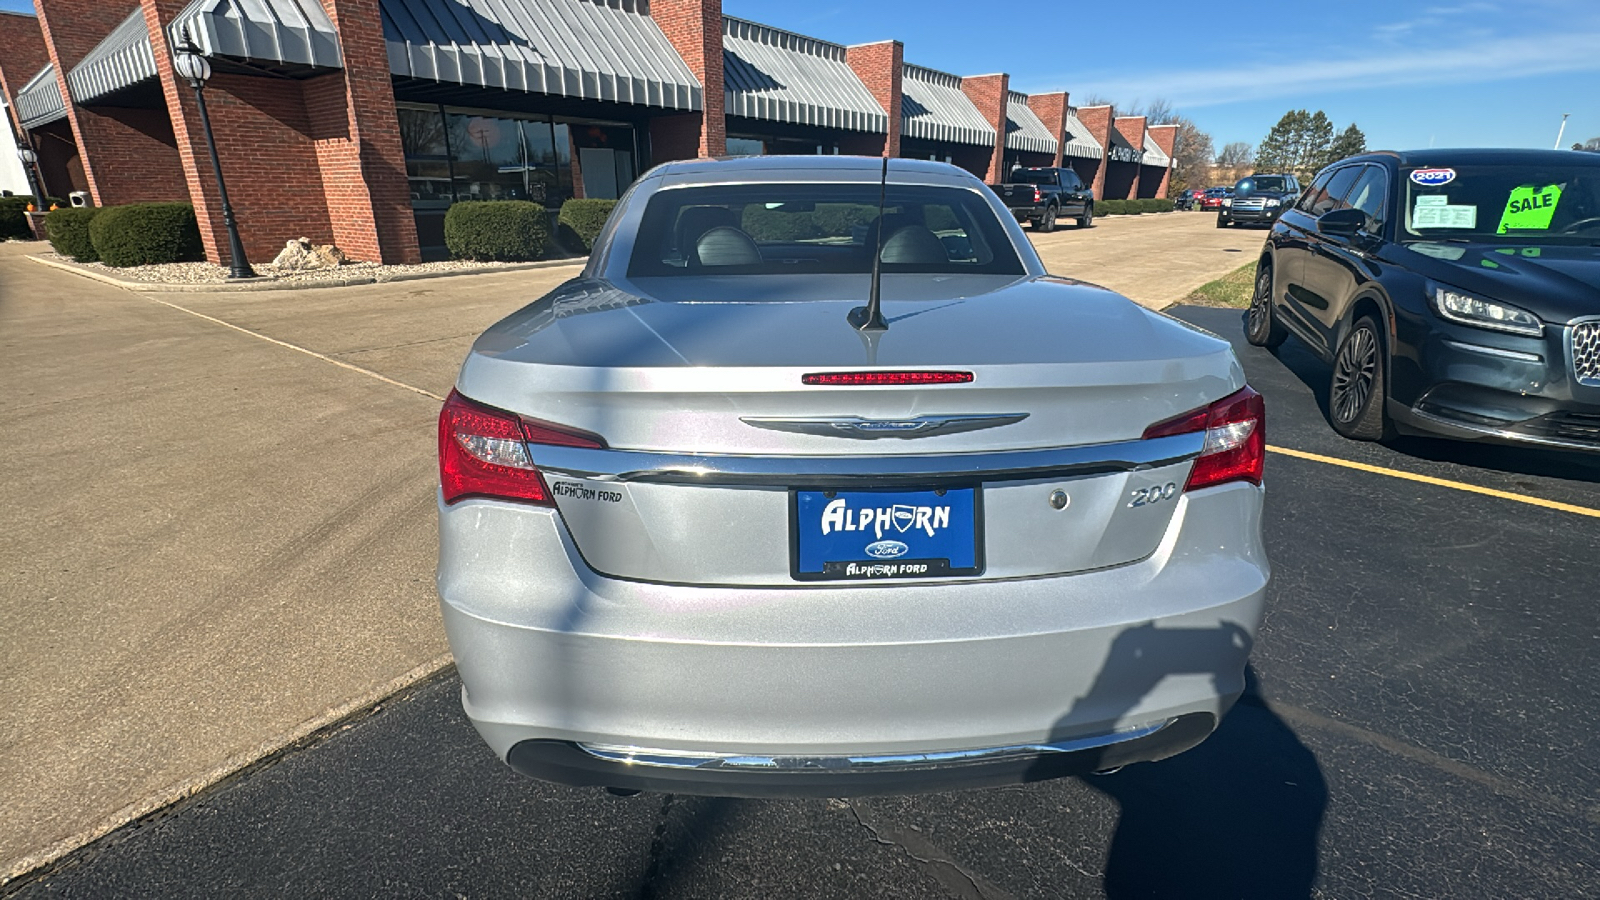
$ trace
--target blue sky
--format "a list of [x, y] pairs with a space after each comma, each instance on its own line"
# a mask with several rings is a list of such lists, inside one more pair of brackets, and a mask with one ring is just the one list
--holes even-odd
[[[1126, 104], [1164, 97], [1213, 135], [1217, 147], [1236, 139], [1256, 144], [1283, 112], [1293, 108], [1323, 109], [1340, 128], [1353, 120], [1365, 131], [1370, 147], [1483, 146], [1551, 147], [1563, 113], [1571, 113], [1563, 145], [1600, 136], [1600, 3], [1593, 0], [1348, 0], [1336, 5], [1237, 0], [1221, 4], [1152, 0], [1063, 5], [956, 2], [949, 0], [810, 0], [724, 0], [727, 13], [844, 44], [900, 38], [909, 61], [962, 74], [1009, 71], [1014, 89], [1032, 92], [1066, 89], [1079, 99], [1096, 93]], [[23, 0], [0, 0], [2, 9], [32, 10]]]
[[1482, 2], [1359, 0], [1322, 4], [1233, 0], [1224, 4], [1168, 1], [1015, 4], [905, 0], [839, 3], [828, 0], [724, 0], [725, 13], [847, 44], [895, 38], [904, 41], [907, 61], [964, 75], [1009, 71], [1013, 89], [1029, 92], [1068, 90], [1077, 98], [1097, 93], [1126, 104], [1164, 97], [1211, 134], [1217, 147], [1234, 140], [1258, 143], [1284, 111], [1295, 108], [1323, 109], [1339, 127], [1356, 121], [1374, 148], [1405, 149], [1430, 146], [1553, 147], [1563, 113], [1571, 113], [1564, 144], [1600, 136], [1600, 3], [1593, 0], [1489, 0]]

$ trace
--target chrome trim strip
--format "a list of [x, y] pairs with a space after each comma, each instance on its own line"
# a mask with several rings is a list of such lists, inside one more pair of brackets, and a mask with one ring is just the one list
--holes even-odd
[[888, 771], [1011, 761], [1092, 750], [1149, 737], [1169, 727], [1176, 720], [1170, 718], [1157, 724], [1120, 732], [1046, 743], [1013, 745], [966, 750], [855, 756], [772, 756], [643, 748], [621, 745], [577, 743], [578, 748], [594, 758], [612, 763], [675, 769], [728, 769], [767, 772], [821, 770]]
[[1597, 444], [1563, 440], [1532, 435], [1457, 421], [1412, 407], [1408, 410], [1410, 414], [1419, 419], [1456, 429], [1513, 442], [1594, 452], [1597, 448]]
[[1198, 456], [1203, 446], [1203, 432], [1166, 437], [1085, 446], [997, 452], [879, 456], [746, 456], [677, 454], [530, 444], [534, 466], [554, 474], [597, 481], [718, 485], [847, 487], [855, 484], [914, 483], [918, 484], [1013, 480], [1145, 470], [1178, 463]]
[[799, 418], [741, 417], [741, 421], [754, 427], [783, 432], [858, 439], [898, 438], [909, 439], [941, 434], [955, 434], [1012, 424], [1028, 418], [1028, 413], [1009, 414], [926, 415], [897, 419], [870, 419], [858, 416]]
[[1543, 358], [1540, 354], [1508, 350], [1487, 346], [1467, 343], [1445, 338], [1442, 343], [1450, 347], [1461, 350], [1496, 357], [1543, 364]]
[[1586, 325], [1600, 325], [1600, 317], [1584, 317], [1569, 322], [1565, 328], [1565, 348], [1567, 353], [1569, 370], [1578, 384], [1591, 387], [1600, 386], [1600, 377], [1584, 377], [1578, 374], [1575, 343], [1576, 331], [1578, 327]]

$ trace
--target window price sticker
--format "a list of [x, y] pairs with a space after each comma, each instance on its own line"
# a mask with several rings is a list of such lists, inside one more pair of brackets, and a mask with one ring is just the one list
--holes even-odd
[[1477, 206], [1468, 204], [1460, 205], [1449, 204], [1448, 195], [1420, 195], [1415, 198], [1411, 219], [1412, 227], [1418, 229], [1471, 229], [1476, 227]]

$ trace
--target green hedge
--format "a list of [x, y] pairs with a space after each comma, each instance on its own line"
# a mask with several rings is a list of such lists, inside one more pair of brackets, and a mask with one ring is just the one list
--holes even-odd
[[446, 247], [454, 258], [479, 261], [529, 261], [540, 257], [550, 236], [548, 215], [544, 207], [530, 201], [469, 201], [455, 203], [447, 210], [444, 225]]
[[1173, 211], [1174, 207], [1173, 200], [1151, 198], [1130, 200], [1103, 200], [1095, 202], [1095, 212], [1097, 216], [1135, 215]]
[[574, 249], [582, 249], [585, 253], [592, 249], [593, 243], [598, 236], [617, 201], [613, 199], [569, 199], [563, 203], [558, 216], [562, 243]]
[[33, 236], [25, 215], [27, 205], [34, 202], [32, 196], [12, 196], [8, 197], [0, 197], [0, 242], [10, 238], [31, 239]]
[[106, 207], [99, 210], [89, 222], [89, 233], [94, 250], [105, 264], [116, 268], [202, 259], [201, 240], [192, 206], [186, 203], [145, 203]]
[[94, 207], [73, 208], [65, 207], [49, 212], [45, 220], [50, 242], [57, 253], [80, 262], [95, 262], [100, 258], [94, 247], [90, 233], [90, 223], [101, 210]]

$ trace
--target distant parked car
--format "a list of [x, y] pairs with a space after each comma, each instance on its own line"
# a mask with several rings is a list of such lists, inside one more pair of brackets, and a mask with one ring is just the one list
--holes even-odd
[[1094, 214], [1094, 198], [1091, 185], [1085, 184], [1071, 168], [1032, 167], [1013, 169], [1007, 183], [990, 186], [1019, 222], [1028, 222], [1036, 231], [1049, 232], [1055, 230], [1058, 218], [1075, 218], [1079, 227], [1091, 227]]
[[582, 273], [488, 329], [472, 346], [439, 418], [438, 593], [467, 717], [502, 760], [526, 775], [576, 785], [724, 796], [850, 796], [1026, 782], [1165, 758], [1201, 743], [1240, 695], [1270, 571], [1261, 539], [1265, 411], [1228, 343], [1095, 286], [1052, 276], [998, 198], [970, 173], [944, 163], [828, 155], [671, 162], [652, 169], [618, 202]]
[[1301, 186], [1293, 174], [1256, 174], [1240, 179], [1234, 187], [1230, 196], [1224, 197], [1218, 210], [1217, 227], [1222, 228], [1237, 224], [1272, 224], [1301, 194]]
[[1173, 198], [1175, 210], [1188, 210], [1198, 208], [1200, 201], [1204, 194], [1204, 189], [1188, 189], [1177, 192]]
[[1341, 161], [1322, 171], [1298, 202], [1276, 222], [1260, 259], [1246, 333], [1251, 343], [1272, 348], [1294, 333], [1331, 366], [1328, 414], [1333, 429], [1348, 438], [1376, 441], [1396, 432], [1600, 451], [1600, 155], [1564, 150], [1433, 150], [1370, 154]]
[[1232, 188], [1222, 187], [1213, 187], [1205, 191], [1201, 199], [1201, 208], [1205, 210], [1215, 210], [1221, 208], [1223, 200], [1229, 196]]

